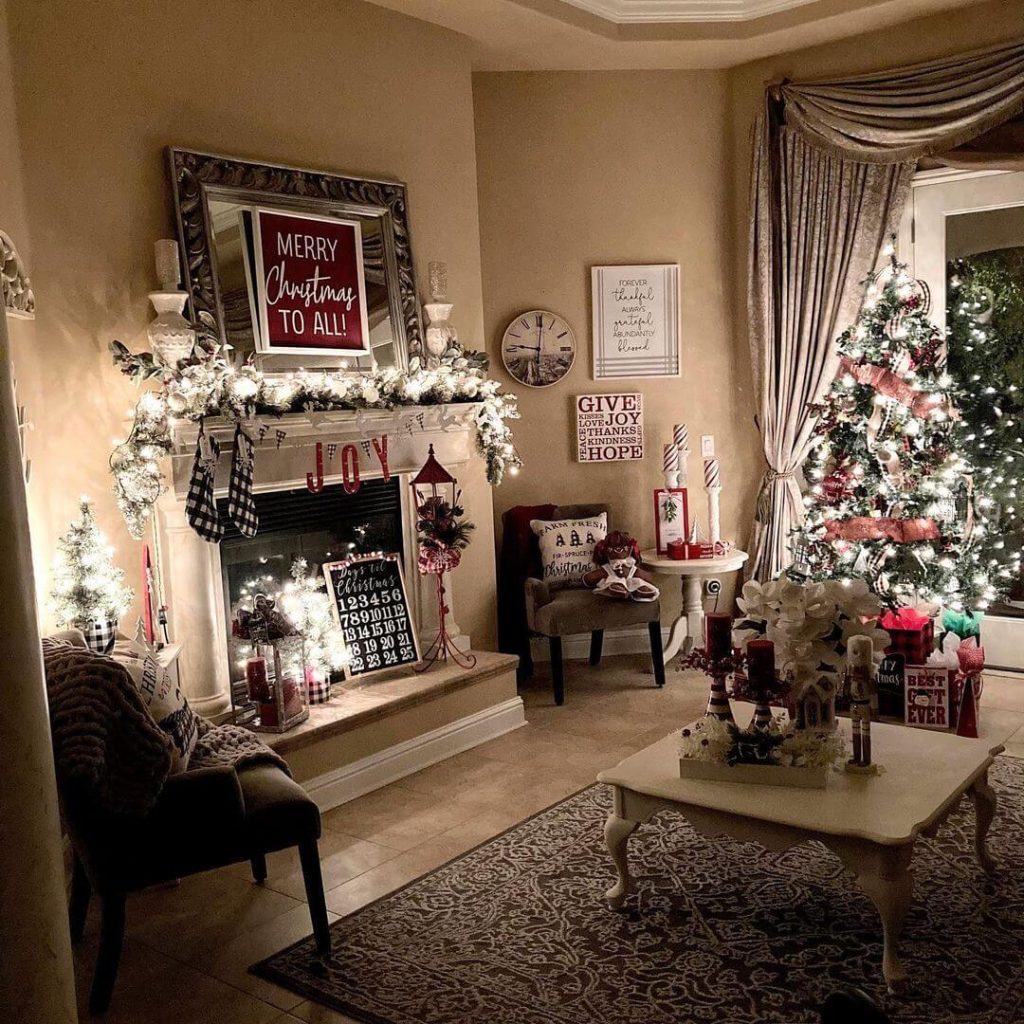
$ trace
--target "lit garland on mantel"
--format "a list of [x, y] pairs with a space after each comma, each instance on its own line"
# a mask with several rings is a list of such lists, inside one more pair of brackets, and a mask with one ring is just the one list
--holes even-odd
[[158, 379], [160, 387], [143, 393], [134, 409], [132, 426], [127, 439], [116, 444], [110, 458], [118, 504], [133, 537], [142, 538], [156, 501], [167, 488], [159, 460], [173, 452], [172, 423], [175, 419], [198, 422], [208, 417], [225, 417], [237, 421], [291, 413], [370, 410], [387, 411], [403, 408], [462, 404], [478, 406], [473, 414], [477, 449], [485, 460], [487, 479], [493, 486], [500, 484], [506, 471], [515, 473], [521, 465], [507, 421], [519, 417], [515, 395], [502, 394], [500, 382], [487, 378], [482, 367], [464, 356], [449, 359], [436, 368], [425, 368], [413, 357], [409, 369], [376, 368], [368, 372], [299, 372], [269, 376], [249, 364], [240, 368], [230, 366], [218, 352], [201, 352], [179, 371], [166, 368], [156, 371], [150, 354], [132, 355], [116, 341], [112, 346], [115, 364], [135, 380]]

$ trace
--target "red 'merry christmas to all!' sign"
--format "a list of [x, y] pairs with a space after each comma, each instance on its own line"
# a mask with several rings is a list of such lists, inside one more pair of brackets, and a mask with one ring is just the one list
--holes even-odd
[[254, 243], [257, 265], [257, 297], [260, 323], [259, 351], [298, 354], [366, 354], [370, 352], [360, 227], [358, 223], [320, 216], [256, 210], [254, 220]]

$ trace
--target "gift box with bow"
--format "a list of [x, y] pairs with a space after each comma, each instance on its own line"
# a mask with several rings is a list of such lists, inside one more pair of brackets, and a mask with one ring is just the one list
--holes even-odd
[[879, 625], [890, 634], [890, 644], [886, 649], [885, 654], [902, 654], [906, 665], [925, 665], [935, 646], [934, 635], [934, 623], [930, 617], [910, 608], [902, 608], [895, 611], [888, 611], [879, 618]]

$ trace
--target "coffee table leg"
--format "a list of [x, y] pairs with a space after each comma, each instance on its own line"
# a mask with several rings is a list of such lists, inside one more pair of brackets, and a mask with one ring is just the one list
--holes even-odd
[[968, 793], [974, 805], [976, 818], [975, 848], [979, 863], [984, 871], [990, 874], [995, 871], [995, 865], [986, 849], [986, 837], [995, 813], [997, 800], [995, 792], [988, 783], [987, 771], [971, 785]]
[[617, 910], [621, 908], [626, 898], [633, 890], [632, 883], [629, 873], [627, 843], [629, 837], [637, 828], [640, 823], [623, 818], [612, 812], [607, 819], [605, 827], [605, 840], [618, 874], [618, 880], [614, 886], [606, 892], [606, 897], [612, 909]]
[[897, 946], [912, 899], [913, 878], [909, 867], [913, 849], [912, 843], [902, 846], [877, 848], [864, 861], [853, 868], [858, 871], [857, 882], [875, 905], [879, 913], [883, 929], [883, 972], [890, 994], [899, 989], [906, 980], [906, 972], [898, 956]]

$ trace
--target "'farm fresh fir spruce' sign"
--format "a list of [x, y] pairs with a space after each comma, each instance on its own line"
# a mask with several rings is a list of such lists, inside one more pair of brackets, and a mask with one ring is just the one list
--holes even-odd
[[576, 399], [577, 443], [577, 457], [579, 462], [601, 462], [643, 459], [644, 453], [643, 398], [641, 393], [579, 395]]
[[253, 219], [256, 305], [259, 325], [258, 347], [261, 352], [284, 354], [355, 355], [370, 353], [370, 347], [360, 223], [329, 217], [256, 209]]

